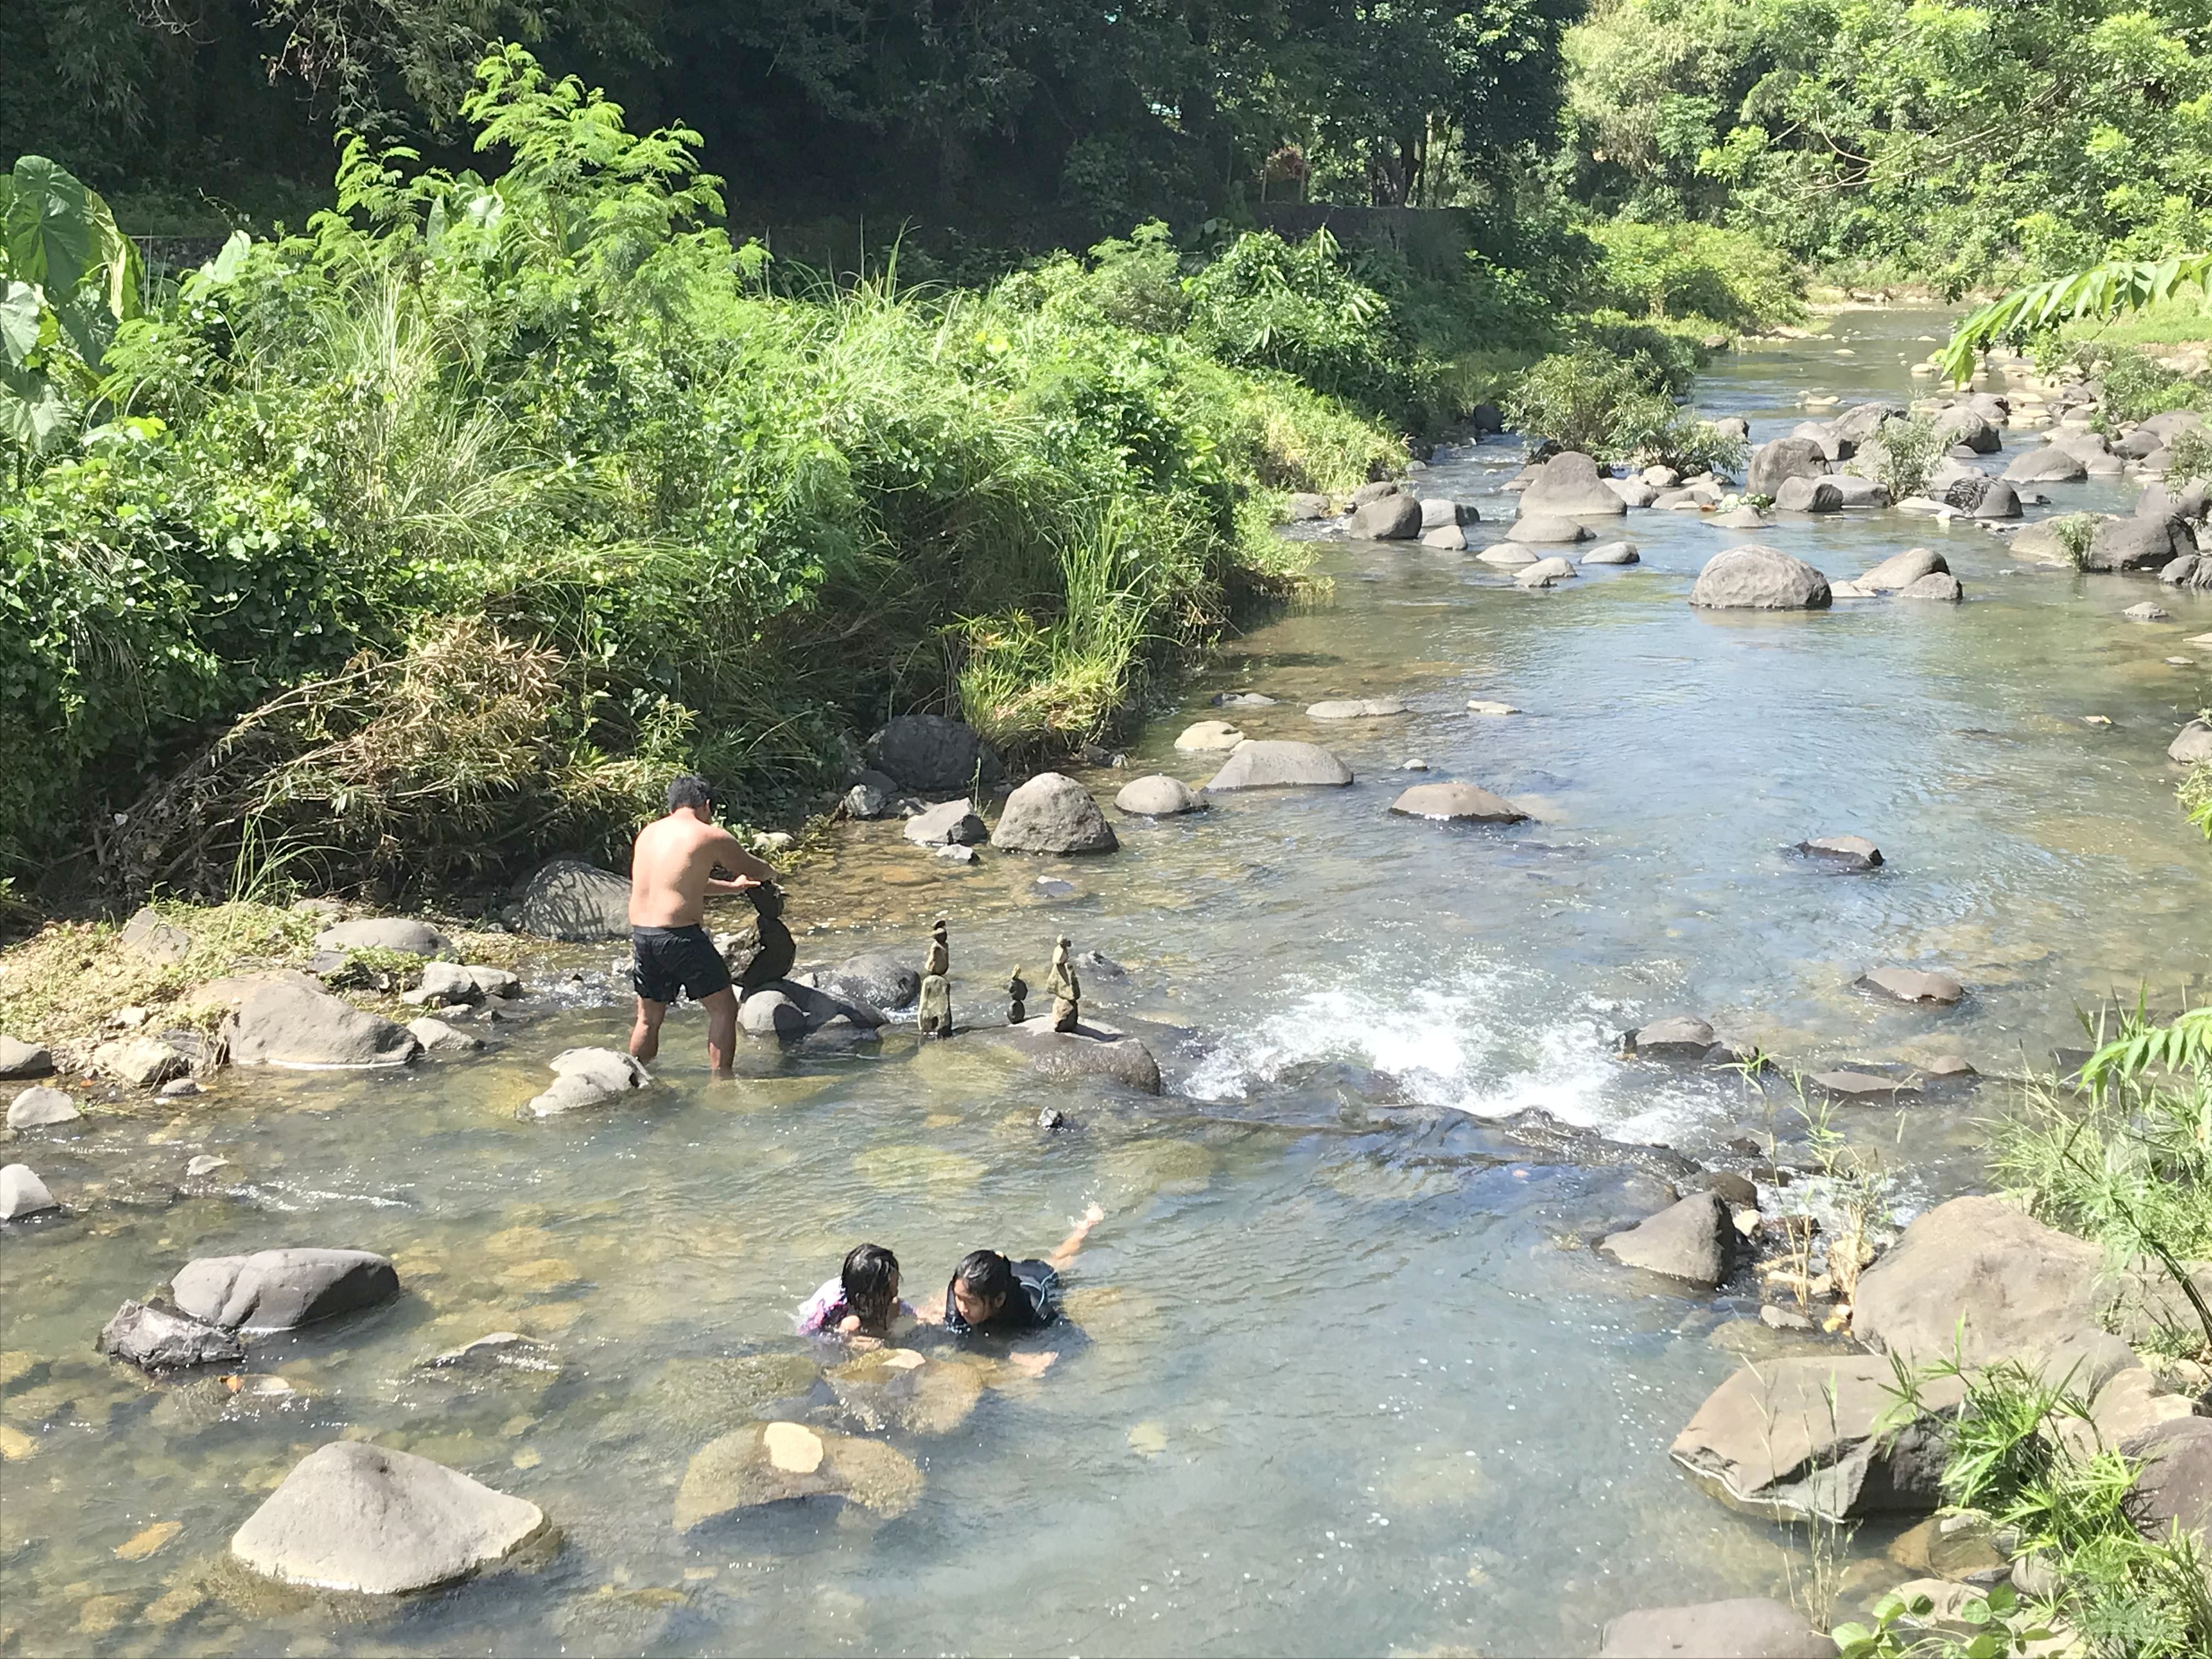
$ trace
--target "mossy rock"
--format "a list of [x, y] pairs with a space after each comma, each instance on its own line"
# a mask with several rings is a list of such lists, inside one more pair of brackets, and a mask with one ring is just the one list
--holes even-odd
[[949, 1186], [972, 1187], [986, 1170], [981, 1161], [919, 1143], [881, 1145], [857, 1153], [853, 1161], [854, 1171], [869, 1185], [881, 1190], [927, 1189]]
[[692, 1458], [672, 1506], [672, 1525], [679, 1534], [749, 1508], [810, 1496], [838, 1496], [887, 1517], [902, 1514], [918, 1500], [924, 1480], [911, 1458], [885, 1444], [784, 1421], [748, 1425], [713, 1441]]
[[940, 1435], [955, 1430], [970, 1416], [988, 1382], [980, 1367], [957, 1359], [929, 1358], [910, 1349], [886, 1348], [867, 1352], [825, 1371], [824, 1377], [842, 1411], [860, 1428], [875, 1432], [893, 1430], [920, 1435]]
[[663, 1430], [689, 1436], [712, 1434], [811, 1395], [821, 1377], [818, 1366], [805, 1354], [764, 1353], [730, 1358], [692, 1358], [671, 1360], [643, 1393], [647, 1419]]

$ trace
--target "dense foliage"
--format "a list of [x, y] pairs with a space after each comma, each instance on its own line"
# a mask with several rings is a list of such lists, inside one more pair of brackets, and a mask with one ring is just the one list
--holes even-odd
[[[511, 48], [488, 60], [465, 114], [505, 168], [487, 179], [351, 143], [338, 171], [336, 207], [292, 239], [233, 246], [113, 339], [97, 384], [40, 445], [13, 447], [31, 483], [0, 504], [0, 746], [25, 761], [0, 781], [0, 859], [33, 867], [94, 839], [109, 875], [131, 884], [222, 885], [241, 857], [309, 849], [342, 875], [444, 880], [556, 845], [591, 849], [629, 817], [656, 774], [681, 761], [735, 781], [757, 811], [820, 784], [845, 731], [913, 703], [961, 707], [1002, 740], [1065, 745], [1101, 728], [1149, 657], [1212, 623], [1236, 588], [1267, 580], [1277, 544], [1258, 533], [1269, 488], [1348, 487], [1393, 453], [1385, 432], [1252, 353], [1229, 368], [1192, 337], [1110, 319], [1115, 262], [1062, 261], [986, 291], [918, 299], [881, 283], [805, 296], [779, 292], [768, 256], [715, 228], [719, 182], [697, 169], [690, 131], [629, 132], [615, 106]], [[1249, 344], [1249, 295], [1176, 279], [1170, 301]]]

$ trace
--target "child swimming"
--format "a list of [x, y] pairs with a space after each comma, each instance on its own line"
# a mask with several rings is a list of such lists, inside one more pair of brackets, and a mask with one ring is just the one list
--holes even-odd
[[1060, 1319], [1060, 1274], [1076, 1256], [1091, 1229], [1104, 1218], [1104, 1211], [1094, 1202], [1063, 1242], [1047, 1258], [1014, 1261], [994, 1250], [981, 1249], [968, 1254], [956, 1267], [941, 1304], [933, 1301], [920, 1316], [931, 1322], [939, 1321], [955, 1335], [981, 1332], [1010, 1334], [1040, 1329]]
[[897, 1315], [915, 1316], [915, 1309], [899, 1299], [900, 1268], [894, 1253], [872, 1243], [855, 1246], [844, 1259], [839, 1276], [825, 1283], [798, 1310], [799, 1330], [802, 1334], [881, 1340]]

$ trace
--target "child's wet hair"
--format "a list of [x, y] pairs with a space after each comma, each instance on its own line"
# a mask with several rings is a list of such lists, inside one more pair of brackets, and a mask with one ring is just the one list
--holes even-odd
[[883, 1247], [865, 1243], [852, 1249], [844, 1259], [841, 1273], [842, 1287], [847, 1305], [865, 1318], [878, 1318], [888, 1315], [894, 1303], [900, 1266], [893, 1252]]
[[1002, 1301], [1014, 1291], [1014, 1278], [1009, 1259], [1000, 1252], [979, 1249], [962, 1259], [955, 1271], [954, 1279], [972, 1297], [986, 1303]]

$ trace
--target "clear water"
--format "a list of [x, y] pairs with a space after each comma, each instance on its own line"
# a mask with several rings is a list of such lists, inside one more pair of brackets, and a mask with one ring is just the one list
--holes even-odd
[[[1219, 689], [1263, 690], [1279, 707], [1230, 711], [1249, 733], [1327, 741], [1360, 774], [1352, 789], [1230, 798], [1194, 818], [1123, 827], [1122, 851], [1091, 863], [995, 857], [957, 872], [868, 825], [798, 887], [805, 960], [888, 945], [919, 960], [928, 917], [952, 913], [957, 1009], [994, 1018], [1007, 967], [1039, 973], [1056, 930], [1127, 965], [1087, 979], [1090, 1007], [1145, 1032], [1170, 1078], [1160, 1101], [1041, 1084], [977, 1043], [922, 1047], [896, 1029], [872, 1055], [750, 1054], [746, 1078], [709, 1082], [696, 1013], [674, 1018], [659, 1088], [630, 1104], [540, 1124], [514, 1117], [560, 1048], [622, 1040], [604, 951], [560, 958], [501, 1053], [374, 1078], [228, 1076], [191, 1110], [113, 1113], [17, 1148], [81, 1213], [0, 1237], [0, 1417], [18, 1454], [0, 1468], [0, 1649], [10, 1652], [1590, 1652], [1604, 1620], [1634, 1605], [1788, 1590], [1790, 1538], [1698, 1496], [1665, 1460], [1672, 1434], [1735, 1364], [1747, 1303], [1664, 1289], [1572, 1245], [1602, 1225], [1620, 1174], [1529, 1155], [1478, 1121], [1535, 1107], [1610, 1135], [1706, 1153], [1790, 1122], [1733, 1077], [1622, 1066], [1607, 1051], [1615, 1030], [1684, 1010], [1796, 1062], [1923, 1060], [1957, 1051], [1994, 1074], [2075, 1040], [2075, 1008], [2112, 992], [2201, 1000], [2212, 969], [2212, 860], [2174, 809], [2166, 742], [2211, 691], [2212, 598], [2029, 566], [1989, 532], [1881, 514], [1761, 532], [1838, 578], [1912, 544], [1941, 546], [1969, 592], [1963, 607], [1870, 602], [1813, 617], [1712, 617], [1683, 603], [1698, 567], [1735, 538], [1680, 514], [1634, 513], [1644, 563], [1529, 595], [1471, 558], [1400, 545], [1331, 544], [1328, 595], [1232, 643], [1150, 726], [1131, 763], [1202, 782], [1212, 769], [1171, 744]], [[788, 1312], [864, 1237], [896, 1247], [918, 1292], [979, 1243], [1041, 1254], [1091, 1199], [1110, 1212], [1071, 1276], [1079, 1334], [1049, 1375], [994, 1388], [951, 1433], [891, 1436], [923, 1471], [921, 1501], [895, 1520], [816, 1498], [679, 1536], [670, 1504], [692, 1453], [751, 1412], [728, 1359], [804, 1353]], [[220, 1564], [228, 1536], [305, 1451], [343, 1433], [421, 1452], [541, 1504], [562, 1534], [550, 1561], [390, 1607], [349, 1609], [258, 1593]], [[384, 1310], [257, 1345], [250, 1370], [283, 1376], [297, 1401], [224, 1421], [92, 1352], [100, 1323], [192, 1255], [295, 1243], [360, 1244], [396, 1256], [408, 1291]], [[1841, 317], [1831, 338], [1747, 350], [1699, 386], [1700, 406], [1784, 430], [1808, 392], [1899, 396], [1938, 318], [1905, 312]], [[1891, 1171], [1901, 1213], [1972, 1180], [1973, 1120], [2004, 1104], [1996, 1081], [1975, 1094], [1842, 1115]], [[1520, 799], [1535, 823], [1455, 830], [1387, 815], [1409, 757]], [[550, 1339], [563, 1372], [457, 1389], [413, 1372], [418, 1358], [500, 1328]], [[1944, 1013], [1877, 1006], [1849, 982], [1882, 961], [1948, 968], [1971, 994]], [[1481, 543], [1502, 535], [1511, 447], [1492, 443], [1428, 477], [1482, 507]], [[1873, 877], [1829, 876], [1778, 850], [1812, 833], [1868, 833], [1891, 860]], [[1410, 716], [1321, 727], [1300, 710], [1322, 696], [1404, 696]], [[2126, 504], [2124, 486], [2054, 486], [2060, 506]], [[2118, 613], [2154, 592], [2177, 621], [2143, 628]], [[166, 1522], [182, 1529], [143, 1559], [116, 1550]], [[234, 1161], [204, 1183], [182, 1170], [202, 1151]], [[1519, 704], [1513, 718], [1469, 715], [1471, 696]], [[1057, 1135], [1033, 1127], [1045, 1103], [1077, 1121]]]

